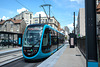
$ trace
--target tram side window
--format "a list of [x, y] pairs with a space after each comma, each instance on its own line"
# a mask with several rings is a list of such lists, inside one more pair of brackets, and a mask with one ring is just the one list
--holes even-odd
[[43, 41], [43, 46], [47, 46], [48, 42], [48, 33], [46, 34], [44, 34]]
[[50, 33], [51, 37], [51, 44], [50, 51], [52, 51], [56, 49], [57, 49], [57, 35], [56, 34], [58, 33], [53, 30], [50, 31], [53, 33]]
[[48, 28], [47, 28], [44, 33], [43, 38], [42, 47], [42, 51], [43, 53], [47, 53], [50, 52], [50, 41], [49, 37], [50, 39], [49, 35]]

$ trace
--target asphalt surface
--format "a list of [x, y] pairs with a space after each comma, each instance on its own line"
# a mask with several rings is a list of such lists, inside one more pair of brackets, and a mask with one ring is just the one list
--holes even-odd
[[[27, 61], [27, 62], [23, 59], [25, 58], [20, 58], [22, 59], [19, 59], [10, 63], [7, 64], [1, 67], [36, 67], [44, 61], [45, 59], [40, 60], [36, 61]], [[67, 43], [69, 42], [64, 42]]]
[[18, 52], [9, 53], [8, 55], [8, 53], [4, 55], [2, 55], [4, 54], [0, 55], [0, 66], [4, 65], [5, 64], [10, 62], [8, 61], [10, 61], [17, 58], [22, 57], [22, 51], [16, 51]]
[[7, 64], [1, 67], [37, 67], [41, 62], [42, 64], [43, 60], [41, 61], [33, 61], [27, 62], [29, 61], [25, 62], [24, 59], [25, 58], [22, 58], [18, 60], [11, 63]]

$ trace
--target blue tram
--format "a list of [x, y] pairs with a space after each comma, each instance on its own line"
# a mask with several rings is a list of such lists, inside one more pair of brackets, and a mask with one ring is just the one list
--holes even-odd
[[64, 45], [63, 42], [64, 44], [64, 34], [61, 33], [50, 26], [45, 24], [32, 24], [34, 25], [30, 25], [26, 27], [23, 37], [22, 46], [22, 51], [24, 59], [31, 60], [33, 60], [45, 58], [51, 55]]

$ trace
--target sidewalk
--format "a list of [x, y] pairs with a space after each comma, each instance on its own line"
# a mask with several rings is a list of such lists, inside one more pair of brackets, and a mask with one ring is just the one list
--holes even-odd
[[64, 52], [58, 60], [54, 66], [55, 67], [86, 67], [86, 62], [85, 64], [86, 61], [84, 57], [82, 55], [77, 47], [73, 48], [69, 48], [69, 45]]
[[69, 45], [67, 44], [66, 43], [64, 47], [63, 47], [51, 56], [39, 65], [38, 67], [86, 67], [86, 62], [85, 64], [86, 60], [85, 59], [77, 47], [73, 48], [69, 48]]

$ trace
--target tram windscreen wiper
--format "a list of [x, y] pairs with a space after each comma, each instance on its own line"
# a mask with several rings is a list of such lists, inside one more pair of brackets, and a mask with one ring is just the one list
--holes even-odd
[[41, 41], [39, 39], [35, 44], [35, 45], [39, 42]]
[[[38, 42], [39, 43], [41, 41], [39, 40], [33, 45], [32, 46], [32, 47], [36, 46]], [[40, 44], [38, 44], [38, 45], [39, 45]]]

